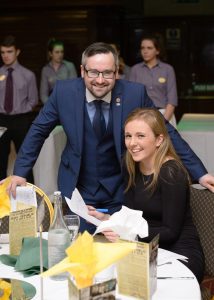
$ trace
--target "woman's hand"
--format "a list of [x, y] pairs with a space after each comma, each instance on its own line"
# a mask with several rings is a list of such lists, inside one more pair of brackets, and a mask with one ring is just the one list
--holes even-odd
[[[96, 218], [102, 221], [105, 221], [109, 219], [110, 217], [110, 215], [109, 214], [105, 214], [96, 210], [97, 209], [92, 206], [88, 206], [87, 204], [88, 212], [88, 214], [95, 217]], [[119, 238], [119, 235], [115, 233], [115, 232], [110, 229], [109, 230], [105, 230], [102, 232], [107, 239], [112, 242], [116, 242]]]
[[120, 237], [118, 234], [111, 230], [107, 230], [107, 229], [102, 232], [107, 239], [112, 242], [116, 242]]
[[96, 218], [101, 221], [103, 221], [108, 220], [110, 216], [109, 214], [105, 214], [96, 210], [97, 209], [92, 206], [87, 205], [88, 210], [88, 214]]

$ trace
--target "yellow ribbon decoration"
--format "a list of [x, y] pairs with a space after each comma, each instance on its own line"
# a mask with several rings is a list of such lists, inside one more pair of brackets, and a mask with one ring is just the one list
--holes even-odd
[[11, 177], [7, 177], [3, 183], [3, 184], [0, 185], [0, 218], [2, 218], [9, 215], [10, 213], [10, 198], [7, 192], [7, 188], [9, 185], [11, 181]]
[[67, 253], [67, 257], [57, 264], [42, 274], [43, 277], [56, 275], [65, 272], [69, 272], [75, 278], [76, 284], [78, 288], [83, 288], [89, 286], [93, 284], [93, 278], [95, 274], [101, 271], [117, 261], [123, 257], [128, 254], [136, 248], [136, 243], [122, 241], [114, 243], [108, 243], [94, 242], [92, 237], [89, 233], [85, 231], [71, 246], [67, 248], [66, 253]]

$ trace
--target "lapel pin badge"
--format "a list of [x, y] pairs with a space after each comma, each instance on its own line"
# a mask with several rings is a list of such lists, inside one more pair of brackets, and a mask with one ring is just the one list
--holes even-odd
[[0, 74], [0, 81], [2, 81], [6, 79], [6, 76], [2, 74]]
[[121, 103], [119, 102], [121, 101], [120, 98], [116, 98], [116, 106], [120, 106]]

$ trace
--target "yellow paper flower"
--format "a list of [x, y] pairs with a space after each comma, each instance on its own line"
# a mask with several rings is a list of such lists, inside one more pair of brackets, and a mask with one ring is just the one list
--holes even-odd
[[0, 278], [0, 292], [4, 293], [2, 295], [1, 297], [0, 295], [0, 300], [9, 300], [11, 293], [11, 284], [8, 282], [4, 280], [1, 280]]
[[7, 216], [10, 214], [10, 198], [7, 192], [7, 188], [10, 183], [11, 179], [11, 177], [7, 177], [2, 185], [0, 185], [0, 218], [4, 218], [2, 217]]
[[75, 243], [70, 246], [66, 251], [67, 257], [59, 263], [54, 266], [50, 269], [42, 274], [42, 276], [51, 276], [56, 275], [63, 272], [69, 272], [75, 279], [78, 288], [83, 288], [89, 286], [93, 284], [93, 278], [95, 274], [101, 271], [117, 261], [132, 251], [136, 248], [136, 243], [128, 242], [123, 241], [115, 243], [106, 243], [94, 242], [93, 237], [89, 233], [85, 231], [82, 235], [79, 236]]

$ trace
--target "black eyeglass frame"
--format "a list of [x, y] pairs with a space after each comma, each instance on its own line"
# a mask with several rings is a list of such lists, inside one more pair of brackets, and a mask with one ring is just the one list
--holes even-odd
[[[95, 69], [91, 69], [87, 70], [85, 66], [84, 68], [85, 72], [86, 72], [88, 77], [91, 78], [97, 78], [101, 75], [99, 74], [102, 74], [102, 77], [105, 79], [114, 79], [114, 77], [117, 71], [112, 71], [106, 70], [101, 72]], [[90, 75], [93, 74], [92, 76]], [[90, 73], [91, 72], [93, 73]]]

